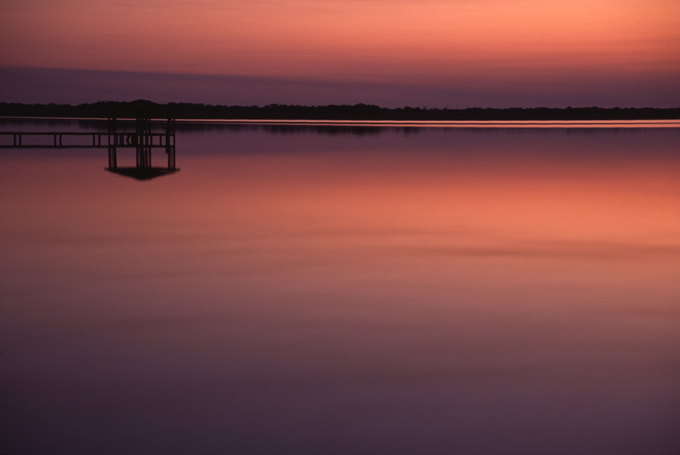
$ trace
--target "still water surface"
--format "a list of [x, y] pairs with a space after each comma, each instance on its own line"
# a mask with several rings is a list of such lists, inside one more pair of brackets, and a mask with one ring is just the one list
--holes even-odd
[[[201, 125], [183, 125], [177, 134], [179, 173], [143, 183], [105, 171], [105, 150], [1, 150], [0, 161], [0, 452], [8, 454], [59, 453], [460, 454], [676, 454], [680, 443], [680, 128], [432, 128], [324, 125]], [[60, 122], [21, 124], [4, 122], [1, 129], [90, 131], [93, 125]], [[135, 162], [132, 152], [118, 151], [122, 164]]]

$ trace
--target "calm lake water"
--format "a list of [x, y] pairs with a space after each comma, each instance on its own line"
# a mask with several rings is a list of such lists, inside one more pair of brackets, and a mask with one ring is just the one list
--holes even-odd
[[[323, 125], [200, 125], [180, 125], [177, 136], [178, 173], [144, 182], [106, 172], [106, 150], [0, 149], [0, 454], [376, 454], [677, 454], [680, 444], [680, 128], [408, 128]], [[96, 126], [75, 122], [4, 123], [1, 129], [93, 131]], [[120, 150], [119, 162], [134, 164], [134, 152]], [[161, 165], [163, 152], [153, 153]]]

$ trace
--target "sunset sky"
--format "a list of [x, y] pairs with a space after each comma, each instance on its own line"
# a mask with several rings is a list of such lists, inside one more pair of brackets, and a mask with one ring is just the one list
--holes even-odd
[[680, 106], [680, 2], [676, 0], [339, 0], [107, 0], [4, 0], [0, 5], [0, 101], [47, 102], [86, 102], [99, 100], [147, 98], [158, 102], [179, 101], [231, 104], [301, 103], [315, 104], [368, 102], [387, 106], [420, 105], [436, 107], [583, 106]]

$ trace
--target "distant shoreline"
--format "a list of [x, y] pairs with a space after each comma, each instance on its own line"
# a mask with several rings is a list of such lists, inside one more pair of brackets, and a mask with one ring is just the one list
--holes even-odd
[[389, 108], [363, 104], [351, 105], [306, 106], [288, 105], [248, 106], [229, 106], [182, 103], [159, 104], [144, 100], [130, 102], [103, 102], [75, 105], [0, 103], [0, 117], [24, 117], [79, 118], [138, 117], [165, 118], [169, 117], [190, 120], [277, 121], [384, 121], [388, 122], [429, 121], [470, 121], [475, 122], [498, 121], [575, 121], [660, 120], [680, 120], [680, 108], [610, 108], [588, 107], [566, 108], [469, 108], [465, 109]]
[[[662, 129], [680, 129], [680, 119], [626, 120], [320, 120], [298, 119], [195, 119], [173, 118], [176, 130], [211, 128], [269, 128], [273, 130], [290, 131], [310, 128], [331, 131], [338, 131], [342, 129], [398, 129], [409, 130], [423, 128], [502, 129], [643, 129], [647, 128]], [[0, 116], [0, 124], [11, 122], [77, 122], [98, 124], [103, 128], [108, 127], [107, 118], [99, 117], [34, 117]], [[127, 123], [128, 127], [136, 120], [132, 117], [117, 117], [121, 126]], [[167, 118], [151, 117], [154, 123], [166, 124]]]

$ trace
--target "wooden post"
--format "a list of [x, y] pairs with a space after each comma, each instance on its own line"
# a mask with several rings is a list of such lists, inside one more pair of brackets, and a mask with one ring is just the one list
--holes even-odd
[[108, 155], [109, 169], [117, 169], [117, 152], [116, 145], [117, 141], [116, 126], [116, 118], [114, 117], [108, 119]]
[[175, 154], [175, 140], [174, 119], [168, 118], [166, 129], [165, 141], [167, 158], [168, 158], [168, 169], [173, 171], [176, 169]]
[[137, 168], [152, 168], [151, 157], [151, 146], [150, 142], [151, 134], [151, 123], [149, 118], [136, 118], [136, 129], [135, 140], [136, 148]]

